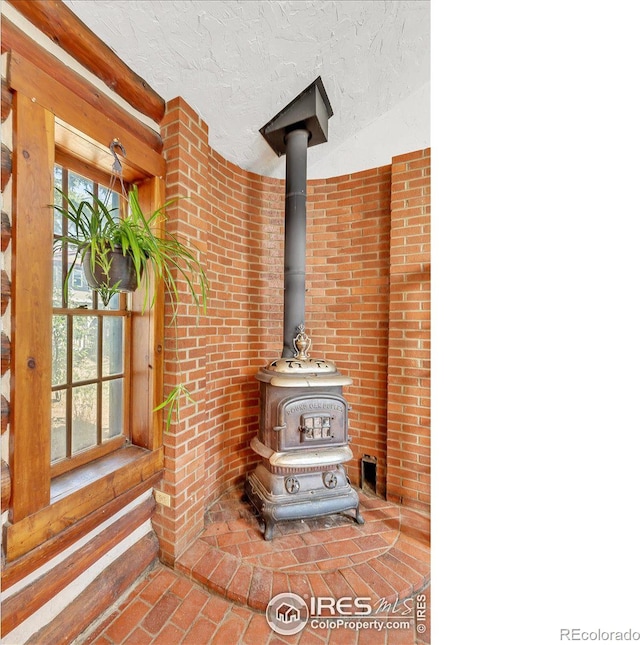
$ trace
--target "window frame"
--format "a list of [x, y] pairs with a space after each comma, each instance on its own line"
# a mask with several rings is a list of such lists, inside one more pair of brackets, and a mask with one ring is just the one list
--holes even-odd
[[[119, 294], [119, 310], [105, 310], [97, 307], [98, 295], [86, 285], [91, 293], [92, 309], [73, 309], [63, 299], [59, 307], [53, 304], [52, 309], [52, 316], [66, 316], [67, 360], [66, 370], [67, 376], [65, 383], [51, 386], [52, 394], [58, 391], [66, 393], [66, 455], [51, 462], [51, 478], [54, 478], [119, 449], [130, 441], [131, 367], [131, 314], [127, 294]], [[99, 389], [102, 384], [121, 377], [123, 384], [123, 424], [122, 433], [115, 437], [103, 439], [100, 432], [96, 437], [96, 444], [72, 453], [73, 435], [71, 412], [73, 388], [79, 386], [72, 375], [73, 347], [72, 328], [69, 324], [70, 320], [82, 316], [93, 316], [104, 321], [98, 321], [99, 352], [102, 347], [102, 332], [105, 318], [114, 316], [123, 319], [123, 364], [122, 375], [110, 375], [106, 379], [99, 368], [96, 378], [89, 379], [86, 384], [95, 384]], [[68, 174], [73, 173], [92, 182], [94, 191], [100, 186], [106, 187], [110, 181], [110, 177], [96, 169], [89, 173], [86, 164], [81, 169], [81, 164], [72, 158], [66, 157], [63, 164], [56, 159], [55, 166], [60, 167], [62, 171], [62, 191], [68, 193]], [[86, 284], [82, 268], [78, 266], [78, 275], [82, 276], [82, 282]], [[124, 204], [120, 191], [120, 216], [124, 215], [122, 208]], [[100, 417], [102, 407], [98, 402], [97, 412]], [[102, 365], [102, 355], [97, 360]], [[63, 275], [66, 267], [63, 262]], [[99, 402], [102, 395], [98, 393]], [[62, 235], [66, 234], [63, 227]], [[113, 189], [117, 191], [118, 185]]]
[[13, 97], [13, 138], [14, 160], [12, 188], [13, 233], [12, 246], [12, 301], [11, 408], [9, 464], [12, 477], [12, 492], [8, 518], [3, 527], [3, 543], [6, 560], [1, 579], [16, 578], [34, 570], [44, 553], [57, 554], [83, 534], [104, 509], [118, 507], [133, 495], [149, 489], [158, 481], [163, 469], [163, 412], [155, 409], [163, 397], [164, 285], [155, 285], [156, 305], [143, 313], [143, 293], [131, 296], [131, 444], [93, 460], [71, 472], [52, 477], [50, 462], [52, 339], [52, 317], [43, 313], [43, 303], [51, 303], [53, 283], [52, 268], [53, 219], [50, 206], [53, 202], [53, 164], [63, 158], [77, 159], [83, 175], [88, 168], [109, 172], [113, 159], [107, 144], [117, 136], [126, 147], [128, 155], [123, 172], [125, 181], [137, 184], [141, 208], [153, 211], [165, 203], [164, 156], [145, 143], [144, 127], [123, 123], [116, 104], [100, 99], [107, 108], [98, 109], [76, 91], [64, 64], [59, 64], [57, 73], [46, 72], [14, 50], [9, 60], [8, 78]]

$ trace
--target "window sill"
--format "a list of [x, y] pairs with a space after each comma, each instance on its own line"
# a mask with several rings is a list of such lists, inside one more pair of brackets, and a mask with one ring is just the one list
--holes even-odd
[[155, 474], [161, 472], [163, 467], [163, 449], [151, 451], [135, 446], [127, 446], [51, 480], [50, 505], [14, 524], [6, 524], [4, 537], [6, 558], [8, 563], [24, 555], [48, 541], [57, 540], [67, 546], [78, 538], [74, 525], [107, 504], [135, 489], [140, 494], [156, 482]]
[[53, 504], [78, 491], [86, 486], [94, 483], [103, 478], [113, 474], [132, 465], [149, 453], [149, 451], [136, 446], [125, 446], [119, 449], [56, 477], [52, 478], [50, 491], [50, 503]]

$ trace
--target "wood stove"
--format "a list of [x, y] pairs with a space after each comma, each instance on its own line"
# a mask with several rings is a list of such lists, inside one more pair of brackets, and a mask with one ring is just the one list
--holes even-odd
[[275, 523], [279, 521], [301, 519], [351, 511], [355, 520], [361, 524], [358, 494], [351, 486], [343, 465], [353, 457], [348, 444], [348, 404], [343, 395], [343, 387], [352, 384], [351, 378], [341, 375], [332, 361], [310, 357], [311, 341], [305, 330], [304, 315], [306, 233], [306, 147], [327, 141], [328, 119], [333, 113], [320, 77], [260, 130], [277, 154], [286, 154], [285, 247], [283, 346], [282, 356], [261, 369], [256, 377], [260, 383], [260, 414], [258, 434], [251, 442], [251, 447], [261, 458], [261, 462], [245, 481], [245, 494], [260, 514], [265, 525], [264, 538], [272, 540]]

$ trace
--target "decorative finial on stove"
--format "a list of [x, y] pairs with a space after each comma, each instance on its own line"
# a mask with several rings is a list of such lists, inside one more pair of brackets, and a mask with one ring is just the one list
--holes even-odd
[[310, 338], [305, 332], [305, 326], [303, 322], [302, 324], [298, 325], [296, 329], [299, 333], [294, 337], [293, 343], [295, 350], [295, 358], [302, 360], [306, 360], [310, 358], [308, 352], [310, 350], [312, 343]]

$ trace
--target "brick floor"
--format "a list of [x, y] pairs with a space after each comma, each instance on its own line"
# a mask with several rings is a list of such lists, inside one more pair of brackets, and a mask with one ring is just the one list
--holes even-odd
[[[361, 510], [366, 524], [357, 526], [349, 517], [337, 515], [276, 525], [272, 542], [263, 541], [255, 513], [241, 499], [241, 491], [233, 489], [209, 508], [205, 529], [171, 570], [158, 563], [114, 609], [91, 630], [77, 639], [76, 644], [115, 645], [161, 644], [180, 645], [290, 643], [312, 644], [421, 645], [429, 642], [430, 624], [430, 530], [428, 517], [377, 498], [361, 495]], [[314, 616], [300, 633], [292, 636], [279, 636], [268, 626], [264, 610], [270, 599], [281, 592], [296, 593], [307, 601], [311, 597], [347, 598], [368, 597], [374, 616], [358, 617], [360, 629], [334, 623], [341, 616], [332, 616], [326, 607], [319, 617]], [[426, 618], [417, 620], [417, 608], [426, 597]], [[383, 628], [363, 628], [362, 623], [379, 620]], [[355, 616], [345, 616], [343, 620], [353, 622]], [[385, 626], [387, 622], [407, 624]], [[321, 624], [332, 619], [334, 624]]]

